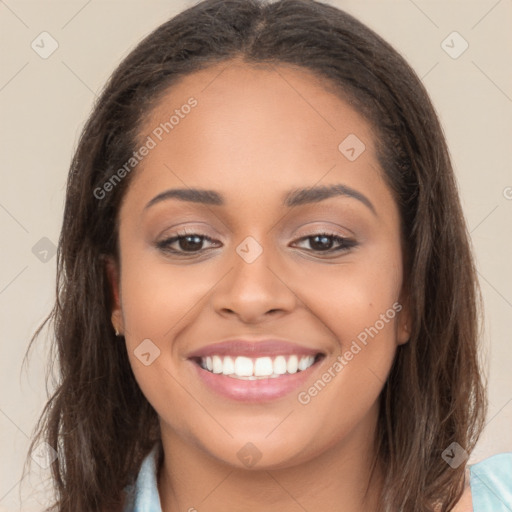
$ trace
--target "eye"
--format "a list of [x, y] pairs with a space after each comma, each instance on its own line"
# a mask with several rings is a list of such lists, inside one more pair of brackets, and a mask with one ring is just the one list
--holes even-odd
[[[342, 252], [347, 251], [356, 246], [357, 246], [357, 241], [331, 233], [323, 232], [300, 238], [299, 241], [307, 241], [311, 247], [310, 252], [321, 252], [330, 254], [336, 252]], [[337, 247], [332, 247], [337, 244]]]
[[[178, 254], [196, 254], [200, 252], [204, 252], [203, 243], [207, 241], [214, 244], [218, 243], [213, 239], [205, 235], [194, 233], [181, 232], [169, 238], [160, 241], [156, 243], [156, 246], [163, 251]], [[172, 246], [177, 244], [177, 248]]]
[[[180, 255], [184, 255], [188, 254], [193, 255], [198, 254], [207, 250], [203, 246], [205, 241], [217, 247], [221, 246], [219, 242], [206, 235], [195, 233], [180, 232], [173, 236], [157, 242], [155, 245], [161, 250], [165, 252]], [[297, 242], [308, 242], [310, 246], [308, 252], [331, 254], [337, 252], [345, 252], [358, 245], [355, 240], [344, 237], [331, 233], [323, 232], [300, 238]]]

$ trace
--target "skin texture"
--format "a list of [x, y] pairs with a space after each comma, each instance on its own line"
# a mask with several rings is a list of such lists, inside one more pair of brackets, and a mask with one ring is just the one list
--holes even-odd
[[472, 499], [470, 484], [470, 476], [469, 469], [466, 469], [465, 480], [465, 486], [463, 494], [457, 504], [453, 509], [453, 512], [473, 512]]
[[[375, 498], [381, 484], [382, 468], [376, 468], [365, 502], [378, 412], [378, 398], [389, 371], [398, 345], [408, 341], [406, 297], [403, 291], [403, 263], [397, 206], [378, 166], [371, 126], [345, 101], [326, 88], [310, 72], [283, 65], [272, 68], [230, 61], [187, 76], [169, 90], [143, 126], [142, 140], [193, 96], [199, 103], [154, 147], [138, 166], [123, 201], [119, 215], [120, 268], [111, 262], [110, 275], [117, 300], [113, 312], [113, 324], [124, 334], [131, 365], [141, 389], [160, 417], [165, 459], [158, 478], [163, 511], [257, 511], [340, 510], [340, 502], [345, 512], [378, 510]], [[193, 350], [232, 337], [258, 336], [286, 338], [325, 354], [304, 386], [279, 399], [260, 404], [247, 404], [224, 398], [206, 387], [197, 377], [196, 367], [186, 356]], [[371, 326], [398, 302], [403, 307], [306, 406], [296, 398], [326, 372], [366, 327]], [[282, 205], [284, 194], [292, 189], [341, 183], [365, 195], [376, 211], [354, 198], [337, 196], [315, 203], [288, 208]], [[204, 205], [169, 198], [144, 209], [150, 200], [167, 189], [192, 187], [215, 190], [225, 196], [225, 205]], [[214, 239], [193, 255], [182, 256], [161, 250], [155, 244], [185, 228], [189, 234], [205, 235]], [[323, 231], [354, 240], [357, 246], [330, 254], [316, 249], [310, 237]], [[355, 134], [367, 147], [355, 161], [349, 161], [337, 147], [350, 134]], [[240, 257], [236, 248], [249, 235], [264, 249], [261, 255], [250, 264]], [[161, 353], [149, 366], [143, 365], [133, 352], [148, 337]], [[250, 441], [262, 456], [255, 466], [248, 469], [236, 454]], [[184, 251], [176, 241], [171, 247]]]

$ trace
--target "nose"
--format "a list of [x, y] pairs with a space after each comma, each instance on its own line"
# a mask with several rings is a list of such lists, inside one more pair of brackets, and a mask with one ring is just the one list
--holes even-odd
[[233, 265], [225, 277], [216, 288], [212, 299], [214, 308], [219, 315], [228, 317], [235, 316], [242, 322], [250, 324], [262, 322], [270, 318], [274, 319], [281, 315], [289, 314], [296, 306], [299, 298], [292, 291], [293, 283], [289, 283], [289, 273], [285, 273], [284, 266], [279, 264], [276, 257], [271, 250], [264, 248], [262, 253], [250, 263], [236, 253], [233, 258]]

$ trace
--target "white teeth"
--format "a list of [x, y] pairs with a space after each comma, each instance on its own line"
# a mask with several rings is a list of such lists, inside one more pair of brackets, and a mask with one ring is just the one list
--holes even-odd
[[223, 368], [222, 373], [225, 375], [230, 375], [234, 373], [235, 371], [235, 367], [233, 359], [228, 356], [224, 358], [223, 363]]
[[235, 375], [242, 377], [248, 377], [253, 375], [254, 366], [251, 358], [240, 356], [236, 358], [234, 365], [234, 371]]
[[291, 374], [296, 373], [298, 369], [298, 357], [295, 355], [293, 355], [289, 357], [287, 364], [287, 372]]
[[298, 368], [301, 372], [302, 371], [306, 369], [313, 364], [314, 360], [314, 357], [312, 356], [308, 357], [305, 357], [301, 358], [298, 362]]
[[263, 357], [255, 359], [254, 368], [254, 376], [259, 377], [272, 375], [273, 371], [273, 365], [271, 357]]
[[235, 357], [214, 355], [202, 358], [200, 363], [203, 368], [215, 374], [221, 374], [235, 378], [246, 379], [251, 380], [261, 378], [275, 378], [285, 374], [293, 374], [305, 370], [314, 364], [315, 360], [315, 356], [305, 356], [291, 355], [289, 356], [279, 355], [273, 358], [269, 356], [261, 357], [253, 359], [242, 356]]
[[218, 356], [213, 356], [212, 360], [213, 362], [213, 373], [220, 374], [218, 373], [222, 373], [223, 369], [223, 360]]
[[287, 365], [286, 360], [284, 356], [277, 356], [274, 361], [273, 365], [274, 371], [275, 374], [282, 375], [286, 373], [287, 369]]

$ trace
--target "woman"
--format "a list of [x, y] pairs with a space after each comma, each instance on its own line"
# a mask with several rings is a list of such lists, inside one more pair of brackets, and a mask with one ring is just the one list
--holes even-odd
[[[389, 511], [505, 510], [510, 504], [510, 454], [503, 454], [468, 469], [465, 464], [483, 428], [486, 401], [478, 363], [478, 295], [474, 265], [446, 144], [431, 102], [415, 73], [385, 41], [345, 12], [314, 1], [205, 0], [163, 24], [136, 47], [112, 75], [85, 128], [70, 170], [59, 254], [58, 301], [52, 314], [61, 381], [42, 416], [39, 433], [60, 455], [53, 468], [58, 511], [298, 510]], [[492, 480], [502, 491], [492, 492]]]

